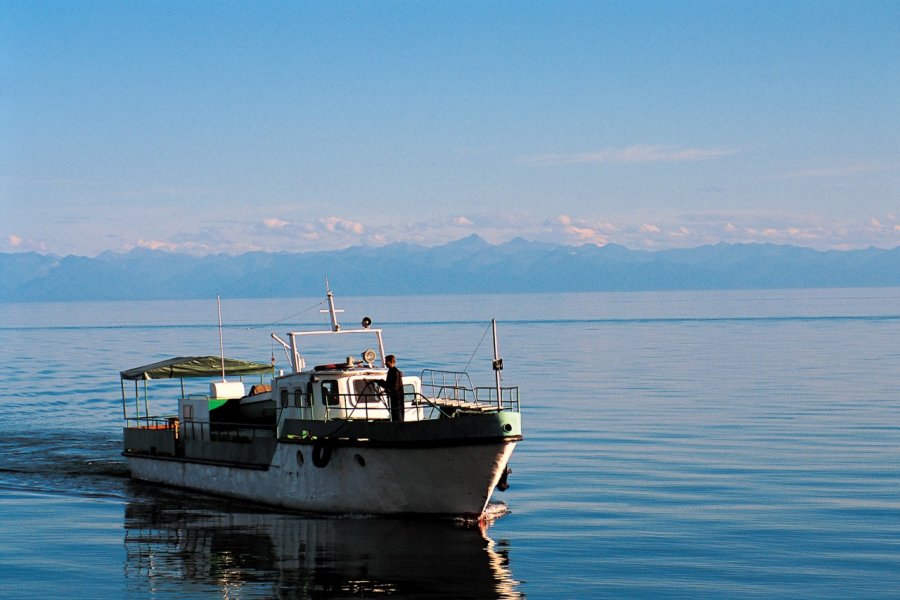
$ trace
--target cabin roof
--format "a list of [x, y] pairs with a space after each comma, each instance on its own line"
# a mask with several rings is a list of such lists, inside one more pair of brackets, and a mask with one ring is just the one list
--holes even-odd
[[274, 370], [272, 364], [255, 362], [212, 356], [189, 356], [185, 357], [176, 357], [119, 372], [122, 380], [147, 380], [160, 379], [213, 377], [222, 375], [224, 361], [224, 374], [234, 376], [270, 373]]

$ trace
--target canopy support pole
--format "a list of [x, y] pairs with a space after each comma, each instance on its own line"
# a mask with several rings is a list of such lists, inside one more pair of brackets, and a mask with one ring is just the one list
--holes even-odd
[[139, 392], [138, 383], [136, 380], [134, 384], [134, 389], [135, 401], [136, 411], [135, 418], [138, 419], [140, 418], [140, 408], [139, 401], [140, 397]]
[[127, 426], [127, 416], [126, 401], [125, 388], [124, 379], [120, 379], [121, 390], [122, 400], [123, 414], [123, 418], [126, 422]]
[[148, 426], [150, 425], [149, 418], [148, 390], [146, 380], [144, 380], [144, 396], [145, 412], [145, 416], [146, 422]]

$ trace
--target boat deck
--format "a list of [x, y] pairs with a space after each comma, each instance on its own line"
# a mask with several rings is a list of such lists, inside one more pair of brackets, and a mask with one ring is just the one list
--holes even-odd
[[444, 398], [431, 398], [428, 403], [440, 408], [449, 408], [474, 412], [488, 412], [497, 411], [498, 407], [494, 404], [488, 404], [477, 402], [459, 400]]

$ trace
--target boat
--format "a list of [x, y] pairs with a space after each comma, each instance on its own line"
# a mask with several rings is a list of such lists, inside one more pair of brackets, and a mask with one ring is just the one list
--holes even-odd
[[[274, 362], [252, 362], [216, 356], [176, 357], [120, 372], [124, 419], [124, 454], [133, 478], [301, 512], [346, 515], [415, 515], [483, 519], [495, 490], [508, 487], [509, 460], [518, 442], [523, 440], [518, 386], [501, 386], [503, 362], [498, 353], [496, 321], [492, 320], [494, 385], [474, 387], [467, 372], [425, 369], [418, 375], [403, 374], [402, 408], [392, 413], [384, 385], [388, 371], [383, 334], [366, 316], [356, 328], [342, 328], [331, 290], [327, 288], [324, 302], [331, 323], [324, 329], [270, 335], [284, 350], [289, 369], [276, 371]], [[359, 354], [308, 368], [301, 352], [307, 343], [323, 336], [352, 336], [353, 342], [368, 337], [369, 346]], [[176, 414], [151, 414], [148, 389], [155, 380], [180, 380]], [[187, 391], [201, 383], [209, 385], [201, 392]], [[135, 384], [133, 402], [129, 399], [128, 382]]]

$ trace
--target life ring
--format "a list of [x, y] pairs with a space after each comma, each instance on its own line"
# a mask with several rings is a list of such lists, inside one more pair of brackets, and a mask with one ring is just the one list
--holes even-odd
[[319, 438], [314, 441], [312, 452], [312, 461], [315, 466], [319, 468], [324, 468], [329, 463], [332, 452], [332, 444], [327, 440]]

